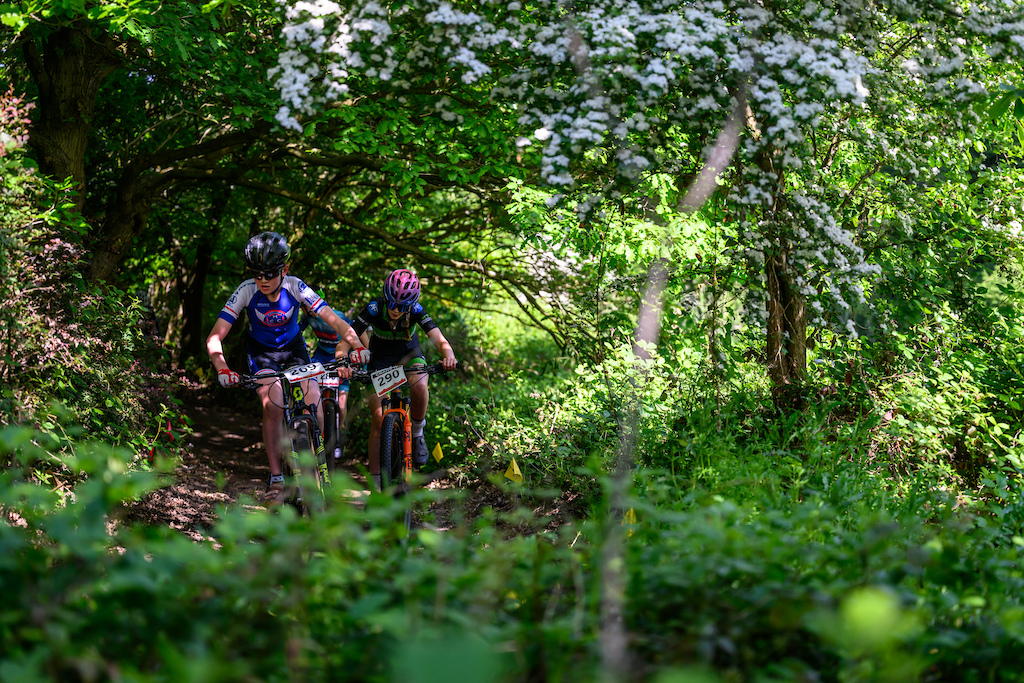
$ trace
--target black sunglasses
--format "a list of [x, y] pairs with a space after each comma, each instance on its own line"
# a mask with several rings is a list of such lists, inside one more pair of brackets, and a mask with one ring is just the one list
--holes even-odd
[[254, 279], [259, 280], [271, 280], [277, 277], [280, 273], [282, 269], [275, 269], [277, 270], [261, 271], [250, 271]]

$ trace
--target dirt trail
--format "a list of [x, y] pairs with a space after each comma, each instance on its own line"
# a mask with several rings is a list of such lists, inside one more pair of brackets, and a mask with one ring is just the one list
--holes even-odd
[[[175, 470], [175, 482], [154, 492], [132, 506], [127, 516], [130, 521], [156, 525], [165, 525], [200, 540], [208, 537], [207, 530], [216, 523], [218, 506], [243, 504], [255, 510], [263, 508], [261, 501], [269, 475], [269, 468], [262, 438], [259, 406], [256, 401], [237, 400], [213, 389], [191, 392], [183, 402], [184, 411], [192, 423], [191, 431], [184, 436], [186, 449], [181, 462]], [[355, 460], [342, 460], [339, 466], [365, 488], [365, 478]], [[434, 481], [430, 486], [445, 486], [447, 482]]]
[[259, 407], [255, 401], [238, 404], [225, 400], [215, 392], [205, 391], [190, 395], [184, 403], [185, 413], [192, 422], [191, 433], [185, 435], [186, 451], [175, 473], [176, 481], [169, 486], [154, 492], [132, 507], [129, 518], [144, 523], [165, 525], [185, 533], [198, 540], [205, 537], [204, 530], [216, 523], [217, 506], [243, 503], [256, 509], [267, 484], [269, 469], [262, 439]]
[[[269, 476], [269, 469], [262, 441], [260, 410], [255, 400], [228, 399], [223, 391], [200, 389], [183, 398], [184, 411], [192, 423], [191, 432], [184, 436], [186, 448], [171, 484], [150, 494], [143, 500], [132, 505], [127, 515], [128, 521], [167, 526], [198, 540], [209, 538], [208, 530], [217, 522], [217, 507], [242, 503], [257, 511]], [[429, 506], [429, 526], [441, 529], [450, 528], [454, 517], [472, 518], [488, 507], [505, 511], [516, 506], [516, 501], [483, 479], [469, 485], [468, 496], [462, 501], [456, 515], [453, 501], [446, 498]], [[535, 511], [541, 526], [559, 523], [561, 505], [556, 501], [549, 501]], [[366, 483], [358, 460], [342, 460], [340, 466], [365, 489]], [[454, 485], [443, 470], [428, 476], [427, 487], [450, 490]]]

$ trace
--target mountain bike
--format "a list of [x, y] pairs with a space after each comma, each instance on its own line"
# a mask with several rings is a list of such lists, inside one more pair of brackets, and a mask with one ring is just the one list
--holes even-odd
[[[327, 372], [341, 366], [346, 361], [335, 361], [326, 364], [312, 363], [290, 367], [276, 372], [241, 376], [240, 387], [253, 388], [270, 380], [281, 382], [282, 386], [284, 421], [290, 444], [290, 451], [285, 463], [290, 467], [294, 483], [285, 500], [301, 512], [309, 512], [311, 507], [318, 512], [326, 507], [327, 490], [331, 485], [331, 474], [325, 454], [316, 406], [306, 402], [301, 382], [321, 379]], [[317, 493], [310, 500], [303, 497], [302, 482], [303, 477], [314, 479]]]
[[[433, 365], [419, 366], [410, 369], [411, 378], [407, 376], [404, 366], [392, 366], [369, 373], [355, 369], [352, 374], [352, 381], [359, 381], [370, 384], [381, 399], [383, 414], [380, 437], [379, 458], [382, 491], [401, 497], [411, 491], [413, 479], [411, 420], [409, 414], [411, 399], [406, 388], [410, 381], [415, 382], [418, 375], [442, 374], [446, 372], [442, 364], [438, 363]], [[411, 506], [406, 506], [404, 513], [406, 533], [411, 529]]]
[[323, 429], [323, 444], [329, 474], [333, 477], [337, 463], [335, 455], [337, 451], [343, 452], [347, 441], [348, 432], [341, 420], [341, 409], [337, 399], [340, 392], [340, 386], [343, 381], [339, 376], [336, 369], [327, 369], [325, 373], [320, 379], [321, 399], [324, 420]]

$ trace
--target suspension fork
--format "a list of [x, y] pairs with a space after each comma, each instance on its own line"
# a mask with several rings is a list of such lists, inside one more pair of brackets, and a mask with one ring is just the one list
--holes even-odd
[[[321, 430], [314, 413], [315, 407], [305, 403], [305, 392], [300, 382], [298, 384], [287, 386], [290, 395], [285, 409], [286, 423], [290, 432], [298, 422], [305, 422], [308, 426], [310, 444], [314, 457], [314, 466], [320, 476], [317, 484], [321, 481], [328, 485], [330, 484], [330, 477], [324, 455], [324, 449]], [[296, 475], [300, 472], [299, 454], [295, 451], [293, 441], [291, 451], [293, 467]]]
[[[409, 483], [412, 470], [411, 447], [411, 421], [409, 417], [410, 398], [406, 396], [393, 394], [382, 400], [384, 411], [382, 415], [382, 425], [384, 416], [391, 413], [397, 413], [401, 421], [404, 435], [403, 443], [404, 473], [405, 482]], [[390, 407], [396, 404], [400, 407]]]

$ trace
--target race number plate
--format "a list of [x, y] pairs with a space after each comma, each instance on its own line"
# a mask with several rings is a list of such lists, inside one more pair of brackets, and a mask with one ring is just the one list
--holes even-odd
[[305, 380], [317, 378], [325, 374], [325, 370], [322, 364], [318, 363], [311, 363], [306, 365], [298, 366], [290, 368], [284, 371], [284, 376], [290, 383], [294, 383]]
[[332, 388], [337, 389], [340, 385], [340, 379], [337, 374], [329, 373], [322, 377], [320, 381], [323, 388]]
[[406, 383], [407, 379], [403, 366], [391, 366], [371, 373], [371, 380], [378, 396], [382, 397], [392, 390]]

